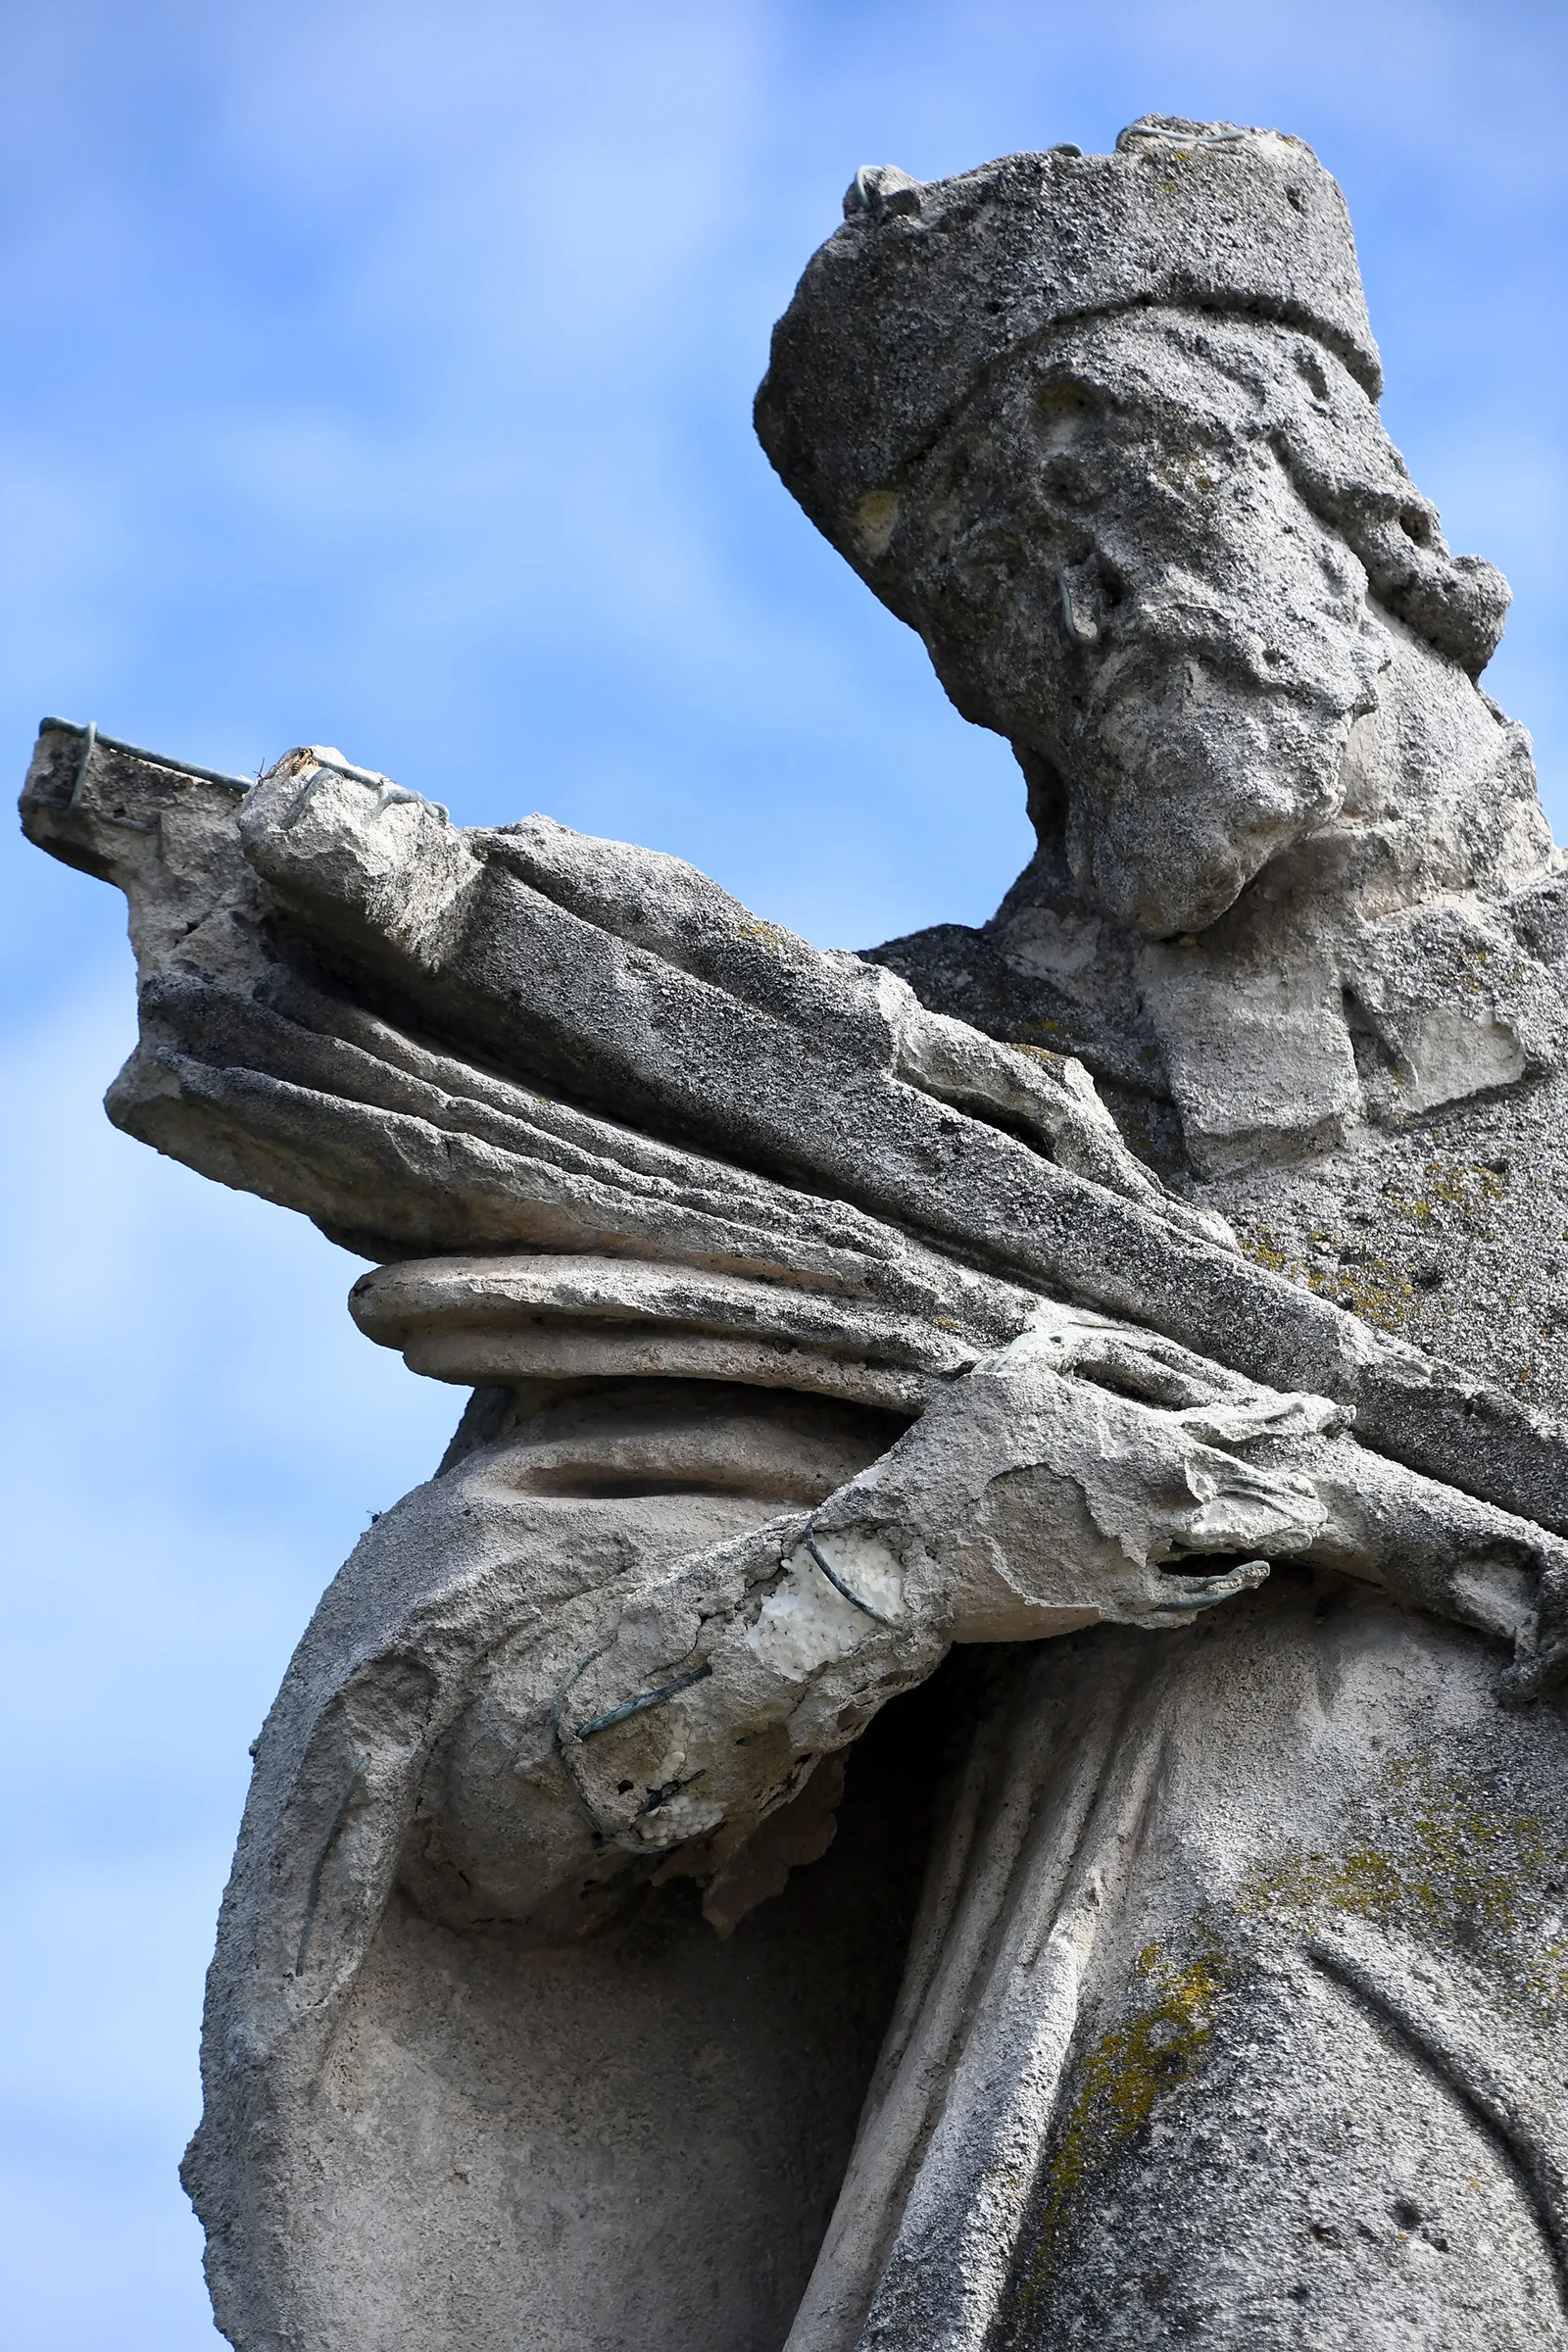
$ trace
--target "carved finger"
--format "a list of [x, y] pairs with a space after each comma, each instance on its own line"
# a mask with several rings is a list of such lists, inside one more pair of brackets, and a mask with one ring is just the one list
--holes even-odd
[[1262, 1584], [1270, 1574], [1270, 1563], [1261, 1559], [1253, 1559], [1218, 1574], [1202, 1577], [1161, 1573], [1158, 1581], [1163, 1595], [1154, 1605], [1161, 1613], [1191, 1614], [1219, 1604]]
[[1514, 1659], [1499, 1680], [1499, 1695], [1507, 1705], [1526, 1705], [1568, 1683], [1568, 1566], [1556, 1563], [1542, 1576], [1536, 1610], [1516, 1638]]

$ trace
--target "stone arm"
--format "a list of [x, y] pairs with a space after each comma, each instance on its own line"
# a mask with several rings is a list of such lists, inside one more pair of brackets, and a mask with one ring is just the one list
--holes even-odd
[[1015, 1335], [1042, 1290], [1127, 1319], [1282, 1390], [1310, 1390], [1351, 1407], [1364, 1445], [1547, 1526], [1568, 1532], [1568, 1448], [1554, 1426], [1236, 1253], [1222, 1228], [1163, 1191], [1126, 1151], [1083, 1072], [931, 1014], [876, 966], [817, 951], [753, 915], [680, 861], [568, 833], [546, 819], [466, 833], [431, 805], [327, 752], [291, 753], [253, 790], [46, 721], [23, 799], [24, 823], [41, 847], [126, 890], [140, 975], [141, 1043], [108, 1097], [117, 1123], [202, 1172], [304, 1212], [364, 1256], [403, 1261], [470, 1252], [591, 1253], [762, 1282], [897, 1320], [902, 1362], [944, 1378]]
[[[915, 1417], [903, 1441], [818, 1506], [558, 1608], [491, 1674], [490, 1718], [507, 1726], [497, 1754], [453, 1729], [427, 1780], [438, 1843], [470, 1891], [498, 1885], [493, 1916], [583, 1915], [579, 1890], [652, 1868], [687, 1868], [716, 1887], [886, 1698], [931, 1670], [951, 1641], [1032, 1639], [1108, 1620], [1167, 1629], [1260, 1579], [1266, 1558], [1296, 1554], [1515, 1643], [1507, 1689], [1521, 1698], [1561, 1677], [1568, 1565], [1544, 1528], [1416, 1473], [1436, 1466], [1541, 1520], [1568, 1526], [1557, 1433], [1234, 1255], [1130, 1162], [1085, 1080], [931, 1015], [856, 958], [822, 956], [751, 916], [690, 868], [548, 824], [466, 836], [426, 804], [324, 755], [293, 755], [251, 794], [46, 729], [24, 805], [35, 837], [126, 888], [142, 978], [143, 1046], [111, 1097], [121, 1123], [207, 1172], [298, 1208], [391, 1263], [359, 1287], [360, 1320], [442, 1378], [483, 1380], [665, 1375], [810, 1390]], [[324, 1855], [354, 1816], [353, 1775], [327, 1805]], [[1046, 1286], [1133, 1315], [1144, 1330], [1041, 1298]], [[1358, 1444], [1319, 1390], [1355, 1408]]]
[[596, 1624], [581, 1615], [512, 1657], [488, 1687], [479, 1723], [461, 1728], [434, 1772], [409, 1881], [425, 1908], [441, 1913], [444, 1884], [462, 1886], [461, 1918], [514, 1916], [553, 1936], [592, 1923], [606, 1895], [652, 1871], [703, 1880], [710, 1915], [723, 1925], [779, 1883], [823, 1810], [808, 1785], [889, 1698], [927, 1676], [954, 1642], [1036, 1640], [1110, 1621], [1169, 1632], [1262, 1581], [1281, 1556], [1350, 1575], [1516, 1644], [1509, 1688], [1527, 1696], [1561, 1664], [1540, 1652], [1535, 1600], [1568, 1577], [1568, 1544], [1365, 1453], [1325, 1399], [1259, 1390], [1167, 1344], [1048, 1309], [1028, 1332], [945, 1390], [890, 1451], [808, 1513], [791, 1512], [622, 1589]]

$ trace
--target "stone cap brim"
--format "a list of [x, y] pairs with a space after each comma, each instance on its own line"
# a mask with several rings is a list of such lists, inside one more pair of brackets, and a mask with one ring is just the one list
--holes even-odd
[[884, 169], [857, 175], [850, 216], [813, 257], [773, 335], [770, 368], [757, 397], [756, 426], [770, 460], [800, 503], [835, 544], [846, 545], [856, 508], [868, 491], [890, 486], [926, 451], [992, 369], [1052, 328], [1101, 314], [1163, 305], [1234, 312], [1290, 324], [1319, 340], [1375, 401], [1383, 383], [1347, 209], [1339, 186], [1302, 142], [1280, 132], [1190, 125], [1180, 133], [1136, 124], [1110, 156], [1056, 150], [1008, 156], [969, 172], [923, 185]]

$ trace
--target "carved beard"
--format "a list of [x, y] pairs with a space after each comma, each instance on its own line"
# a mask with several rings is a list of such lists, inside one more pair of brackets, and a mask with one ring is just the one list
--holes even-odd
[[1283, 627], [1268, 628], [1264, 591], [1253, 613], [1230, 615], [1226, 599], [1209, 592], [1204, 612], [1136, 616], [1125, 605], [1104, 636], [1096, 628], [1092, 652], [1080, 637], [1077, 688], [1057, 702], [1048, 739], [1029, 728], [1019, 751], [1045, 754], [1063, 785], [1066, 858], [1078, 887], [1119, 922], [1152, 939], [1200, 932], [1219, 918], [1272, 857], [1334, 818], [1344, 802], [1347, 746], [1354, 719], [1377, 707], [1377, 676], [1390, 662], [1390, 640], [1364, 609], [1333, 618], [1320, 607], [1305, 627], [1304, 600]]
[[1066, 790], [1066, 853], [1074, 879], [1115, 918], [1152, 939], [1200, 931], [1217, 919], [1274, 855], [1335, 816], [1343, 799], [1341, 776], [1351, 720], [1372, 699], [1326, 707], [1322, 696], [1257, 686], [1192, 653], [1173, 658], [1122, 660], [1057, 759]]
[[920, 630], [947, 692], [963, 714], [1006, 736], [1029, 776], [1048, 771], [1058, 781], [1068, 865], [1080, 890], [1117, 921], [1151, 939], [1202, 931], [1218, 919], [1269, 860], [1339, 813], [1350, 725], [1378, 706], [1377, 678], [1391, 661], [1392, 638], [1369, 605], [1366, 570], [1348, 547], [1301, 506], [1282, 469], [1253, 471], [1246, 514], [1255, 527], [1251, 543], [1208, 529], [1180, 539], [1129, 529], [1115, 514], [1097, 526], [1087, 554], [1062, 565], [1059, 551], [1090, 536], [1054, 515], [1019, 524], [999, 508], [957, 537], [933, 527], [935, 555], [904, 612]]

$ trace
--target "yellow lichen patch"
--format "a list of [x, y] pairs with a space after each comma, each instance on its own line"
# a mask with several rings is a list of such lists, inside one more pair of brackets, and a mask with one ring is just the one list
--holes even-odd
[[1152, 1943], [1139, 1954], [1137, 1966], [1151, 1996], [1126, 2022], [1102, 2036], [1078, 2063], [1076, 2093], [1049, 2171], [1039, 2238], [1019, 2295], [1024, 2311], [1046, 2286], [1064, 2231], [1089, 2183], [1110, 2165], [1148, 2121], [1162, 2098], [1192, 2078], [1214, 2032], [1214, 2013], [1224, 1985], [1218, 1951], [1211, 1949], [1182, 1969], [1166, 1961]]
[[736, 925], [736, 936], [756, 943], [776, 953], [786, 953], [797, 944], [795, 937], [782, 927], [761, 918], [754, 917]]
[[[1313, 1230], [1302, 1245], [1281, 1239], [1269, 1226], [1258, 1224], [1237, 1230], [1244, 1251], [1256, 1262], [1354, 1313], [1374, 1327], [1396, 1335], [1405, 1329], [1418, 1302], [1408, 1270], [1333, 1231]], [[1420, 1188], [1408, 1195], [1392, 1188], [1385, 1195], [1392, 1214], [1424, 1232], [1449, 1225], [1451, 1213], [1472, 1232], [1503, 1196], [1507, 1179], [1499, 1166], [1434, 1156], [1424, 1166]]]
[[1414, 1303], [1414, 1289], [1407, 1273], [1380, 1258], [1368, 1256], [1363, 1262], [1343, 1263], [1333, 1271], [1309, 1267], [1305, 1278], [1308, 1287], [1353, 1312], [1374, 1326], [1394, 1334], [1401, 1328]]
[[1237, 1231], [1246, 1254], [1267, 1270], [1288, 1275], [1297, 1263], [1286, 1250], [1279, 1246], [1270, 1228], [1257, 1224], [1250, 1227], [1237, 1226]]
[[[1413, 1307], [1415, 1296], [1409, 1274], [1382, 1258], [1360, 1252], [1332, 1266], [1319, 1265], [1282, 1246], [1268, 1226], [1256, 1225], [1249, 1229], [1238, 1228], [1242, 1249], [1253, 1261], [1348, 1309], [1377, 1328], [1396, 1334], [1401, 1330]], [[1332, 1234], [1314, 1232], [1309, 1238], [1314, 1246], [1331, 1252], [1350, 1247]]]
[[1507, 1008], [1530, 987], [1531, 967], [1516, 955], [1502, 954], [1476, 941], [1462, 947], [1449, 967], [1449, 977], [1443, 994], [1448, 997], [1454, 988], [1471, 998], [1487, 998], [1491, 1006], [1507, 1015]]
[[1568, 1857], [1555, 1851], [1545, 1824], [1535, 1813], [1504, 1814], [1482, 1808], [1463, 1775], [1419, 1761], [1401, 1761], [1387, 1768], [1371, 1797], [1376, 1826], [1333, 1853], [1293, 1847], [1251, 1873], [1237, 1898], [1242, 1915], [1283, 1917], [1299, 1933], [1339, 1915], [1403, 1926], [1427, 1942], [1435, 1938], [1468, 1950], [1479, 1933], [1492, 1945], [1504, 1938], [1513, 1944], [1522, 1985], [1545, 1999], [1559, 1999], [1568, 1991], [1558, 1944], [1543, 1936], [1543, 1890]]
[[[1037, 1037], [1055, 1036], [1065, 1040], [1068, 1052], [1071, 1047], [1071, 1032], [1066, 1024], [1054, 1016], [1041, 1014], [1031, 1019], [1026, 1025]], [[1024, 1051], [1033, 1050], [1021, 1040], [1015, 1039], [1008, 1041]], [[993, 992], [993, 1001], [1000, 1004], [1004, 1001], [1000, 992]]]
[[1505, 1176], [1497, 1169], [1485, 1164], [1434, 1157], [1425, 1164], [1421, 1187], [1412, 1197], [1406, 1198], [1391, 1190], [1387, 1196], [1393, 1212], [1423, 1226], [1430, 1223], [1444, 1208], [1454, 1208], [1471, 1217], [1500, 1199], [1505, 1188]]

